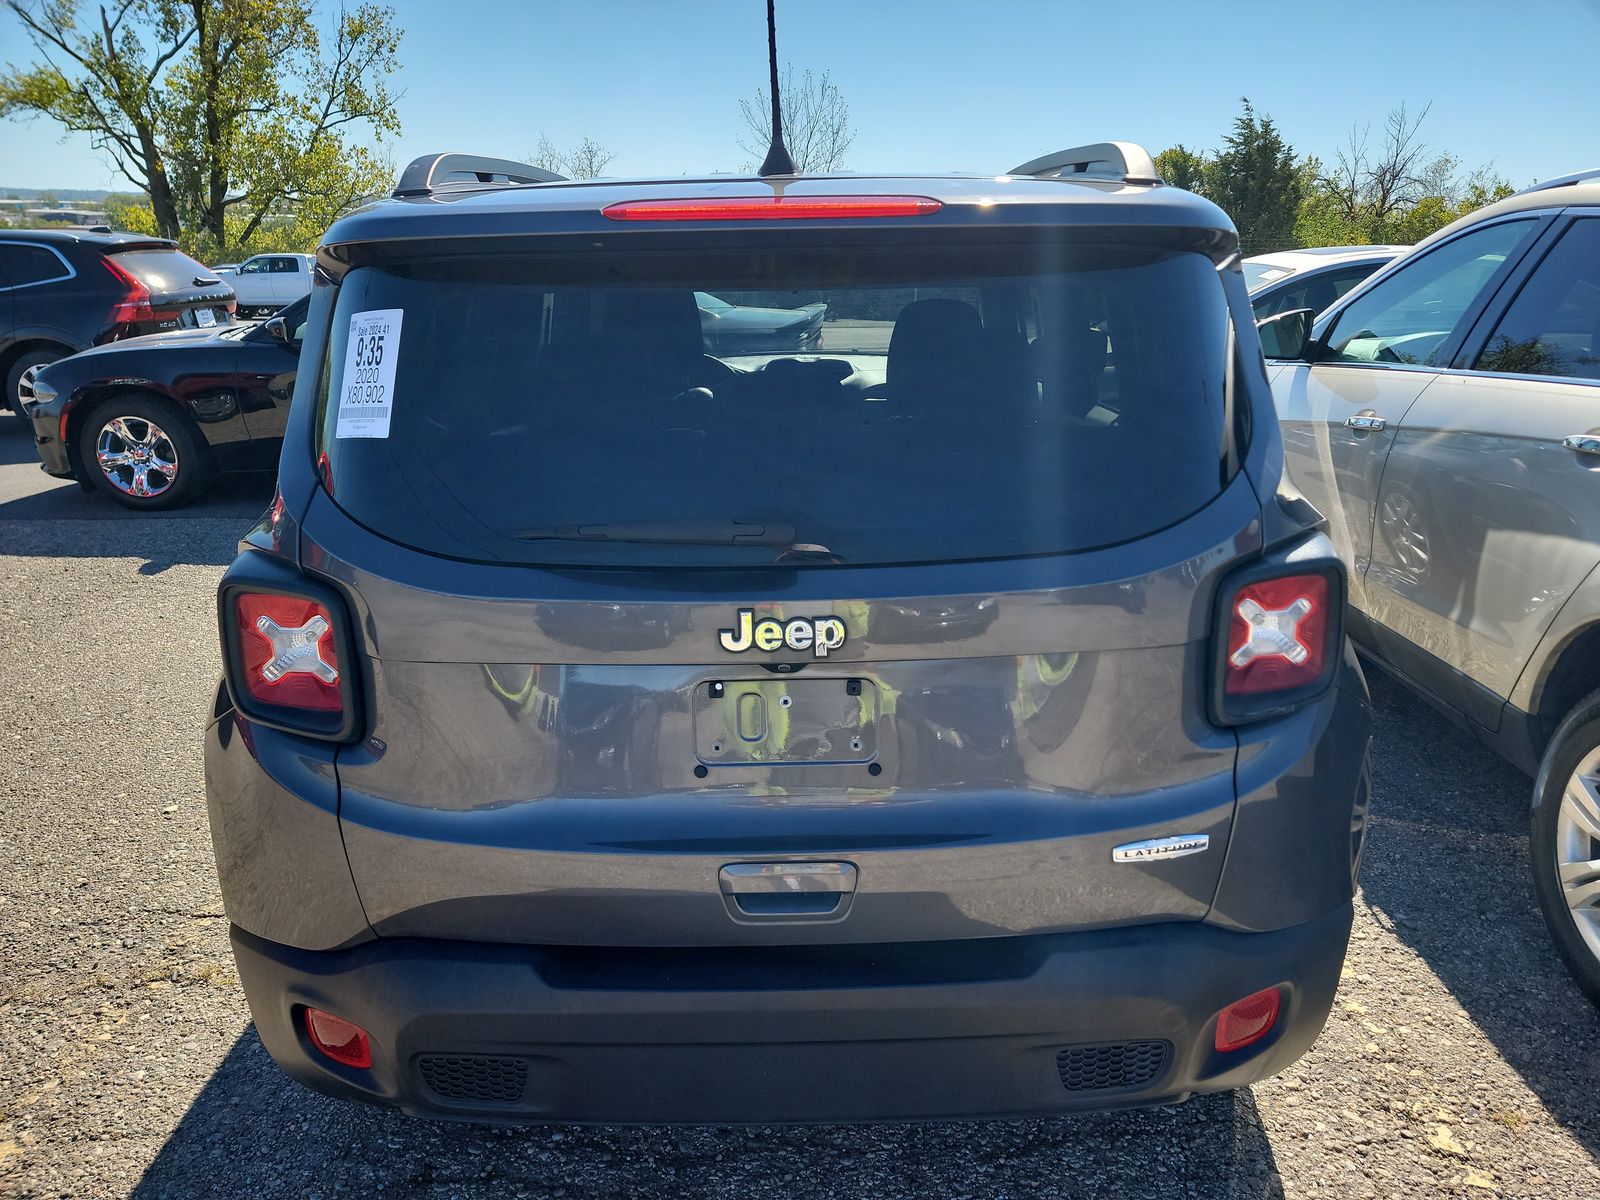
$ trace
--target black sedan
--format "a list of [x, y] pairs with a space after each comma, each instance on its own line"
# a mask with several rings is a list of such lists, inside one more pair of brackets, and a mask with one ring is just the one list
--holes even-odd
[[292, 395], [309, 298], [291, 304], [268, 322], [138, 337], [85, 351], [47, 366], [37, 375], [33, 400], [26, 405], [45, 472], [76, 480], [86, 489], [98, 488], [113, 499], [137, 510], [179, 507], [202, 493], [218, 472], [275, 470]]

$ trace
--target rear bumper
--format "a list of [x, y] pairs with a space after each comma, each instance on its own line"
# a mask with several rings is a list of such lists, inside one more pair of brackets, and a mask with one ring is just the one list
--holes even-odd
[[[671, 949], [577, 949], [387, 938], [342, 951], [305, 951], [267, 942], [235, 928], [233, 948], [260, 1037], [275, 1060], [302, 1083], [325, 1093], [398, 1107], [412, 1114], [476, 1120], [660, 1123], [812, 1122], [984, 1118], [1163, 1103], [1244, 1085], [1285, 1068], [1307, 1050], [1323, 1027], [1338, 980], [1352, 917], [1348, 902], [1307, 923], [1267, 933], [1230, 932], [1197, 922], [1031, 937], [901, 945]], [[1283, 1015], [1263, 1042], [1225, 1056], [1214, 1051], [1215, 1015], [1234, 1000], [1271, 985], [1282, 988]], [[373, 1067], [360, 1071], [332, 1064], [311, 1047], [298, 1018], [308, 1004], [359, 1022], [372, 1035]]]

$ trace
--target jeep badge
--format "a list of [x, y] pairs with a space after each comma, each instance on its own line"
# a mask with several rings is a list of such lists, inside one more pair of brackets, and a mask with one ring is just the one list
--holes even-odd
[[719, 639], [723, 649], [738, 653], [754, 648], [761, 651], [771, 652], [784, 648], [797, 651], [812, 649], [815, 656], [821, 658], [843, 645], [846, 639], [846, 626], [838, 617], [795, 618], [782, 622], [768, 617], [756, 622], [752, 608], [738, 609], [736, 628], [719, 630]]

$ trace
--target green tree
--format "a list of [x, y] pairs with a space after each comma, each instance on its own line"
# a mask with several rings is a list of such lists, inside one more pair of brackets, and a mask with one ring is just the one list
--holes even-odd
[[385, 188], [393, 171], [377, 153], [349, 142], [350, 131], [362, 125], [378, 143], [400, 130], [389, 83], [400, 39], [392, 10], [370, 2], [339, 12], [325, 41], [314, 0], [118, 0], [91, 8], [84, 0], [5, 0], [33, 41], [37, 62], [0, 71], [0, 117], [47, 117], [71, 131], [86, 133], [126, 178], [145, 191], [156, 230], [214, 254], [244, 250], [271, 221], [289, 211], [312, 223], [325, 222], [351, 203]]
[[1430, 106], [1413, 116], [1403, 104], [1390, 112], [1375, 143], [1367, 126], [1353, 128], [1328, 170], [1315, 160], [1308, 160], [1306, 185], [1295, 230], [1300, 245], [1387, 243], [1412, 244], [1466, 213], [1510, 193], [1511, 187], [1487, 166], [1463, 175], [1461, 159], [1451, 153], [1435, 153], [1419, 134]]
[[104, 202], [108, 223], [115, 229], [155, 236], [159, 232], [147, 196], [113, 192]]
[[1159, 153], [1154, 160], [1157, 172], [1167, 184], [1203, 195], [1206, 189], [1206, 175], [1208, 164], [1203, 154], [1192, 151], [1179, 143]]
[[1246, 253], [1260, 253], [1292, 246], [1304, 184], [1302, 170], [1292, 147], [1284, 140], [1270, 116], [1258, 116], [1247, 98], [1242, 101], [1242, 110], [1221, 149], [1208, 163], [1205, 173], [1205, 194], [1231, 215]]

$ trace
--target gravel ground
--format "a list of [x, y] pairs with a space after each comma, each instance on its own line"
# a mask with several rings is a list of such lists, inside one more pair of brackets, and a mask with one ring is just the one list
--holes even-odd
[[1549, 944], [1525, 879], [1527, 780], [1383, 679], [1374, 679], [1379, 718], [1372, 831], [1346, 975], [1327, 1032], [1292, 1071], [1249, 1090], [1164, 1110], [1009, 1124], [671, 1130], [552, 1127], [514, 1131], [431, 1124], [322, 1099], [278, 1074], [256, 1040], [231, 965], [206, 828], [198, 737], [218, 669], [210, 596], [238, 534], [268, 498], [258, 485], [243, 485], [173, 518], [114, 518], [70, 488], [51, 488], [32, 471], [20, 429], [0, 419], [0, 812], [0, 1195], [36, 1197], [499, 1197], [518, 1196], [919, 1197], [1593, 1197], [1600, 1194], [1600, 1019], [1569, 981]]

